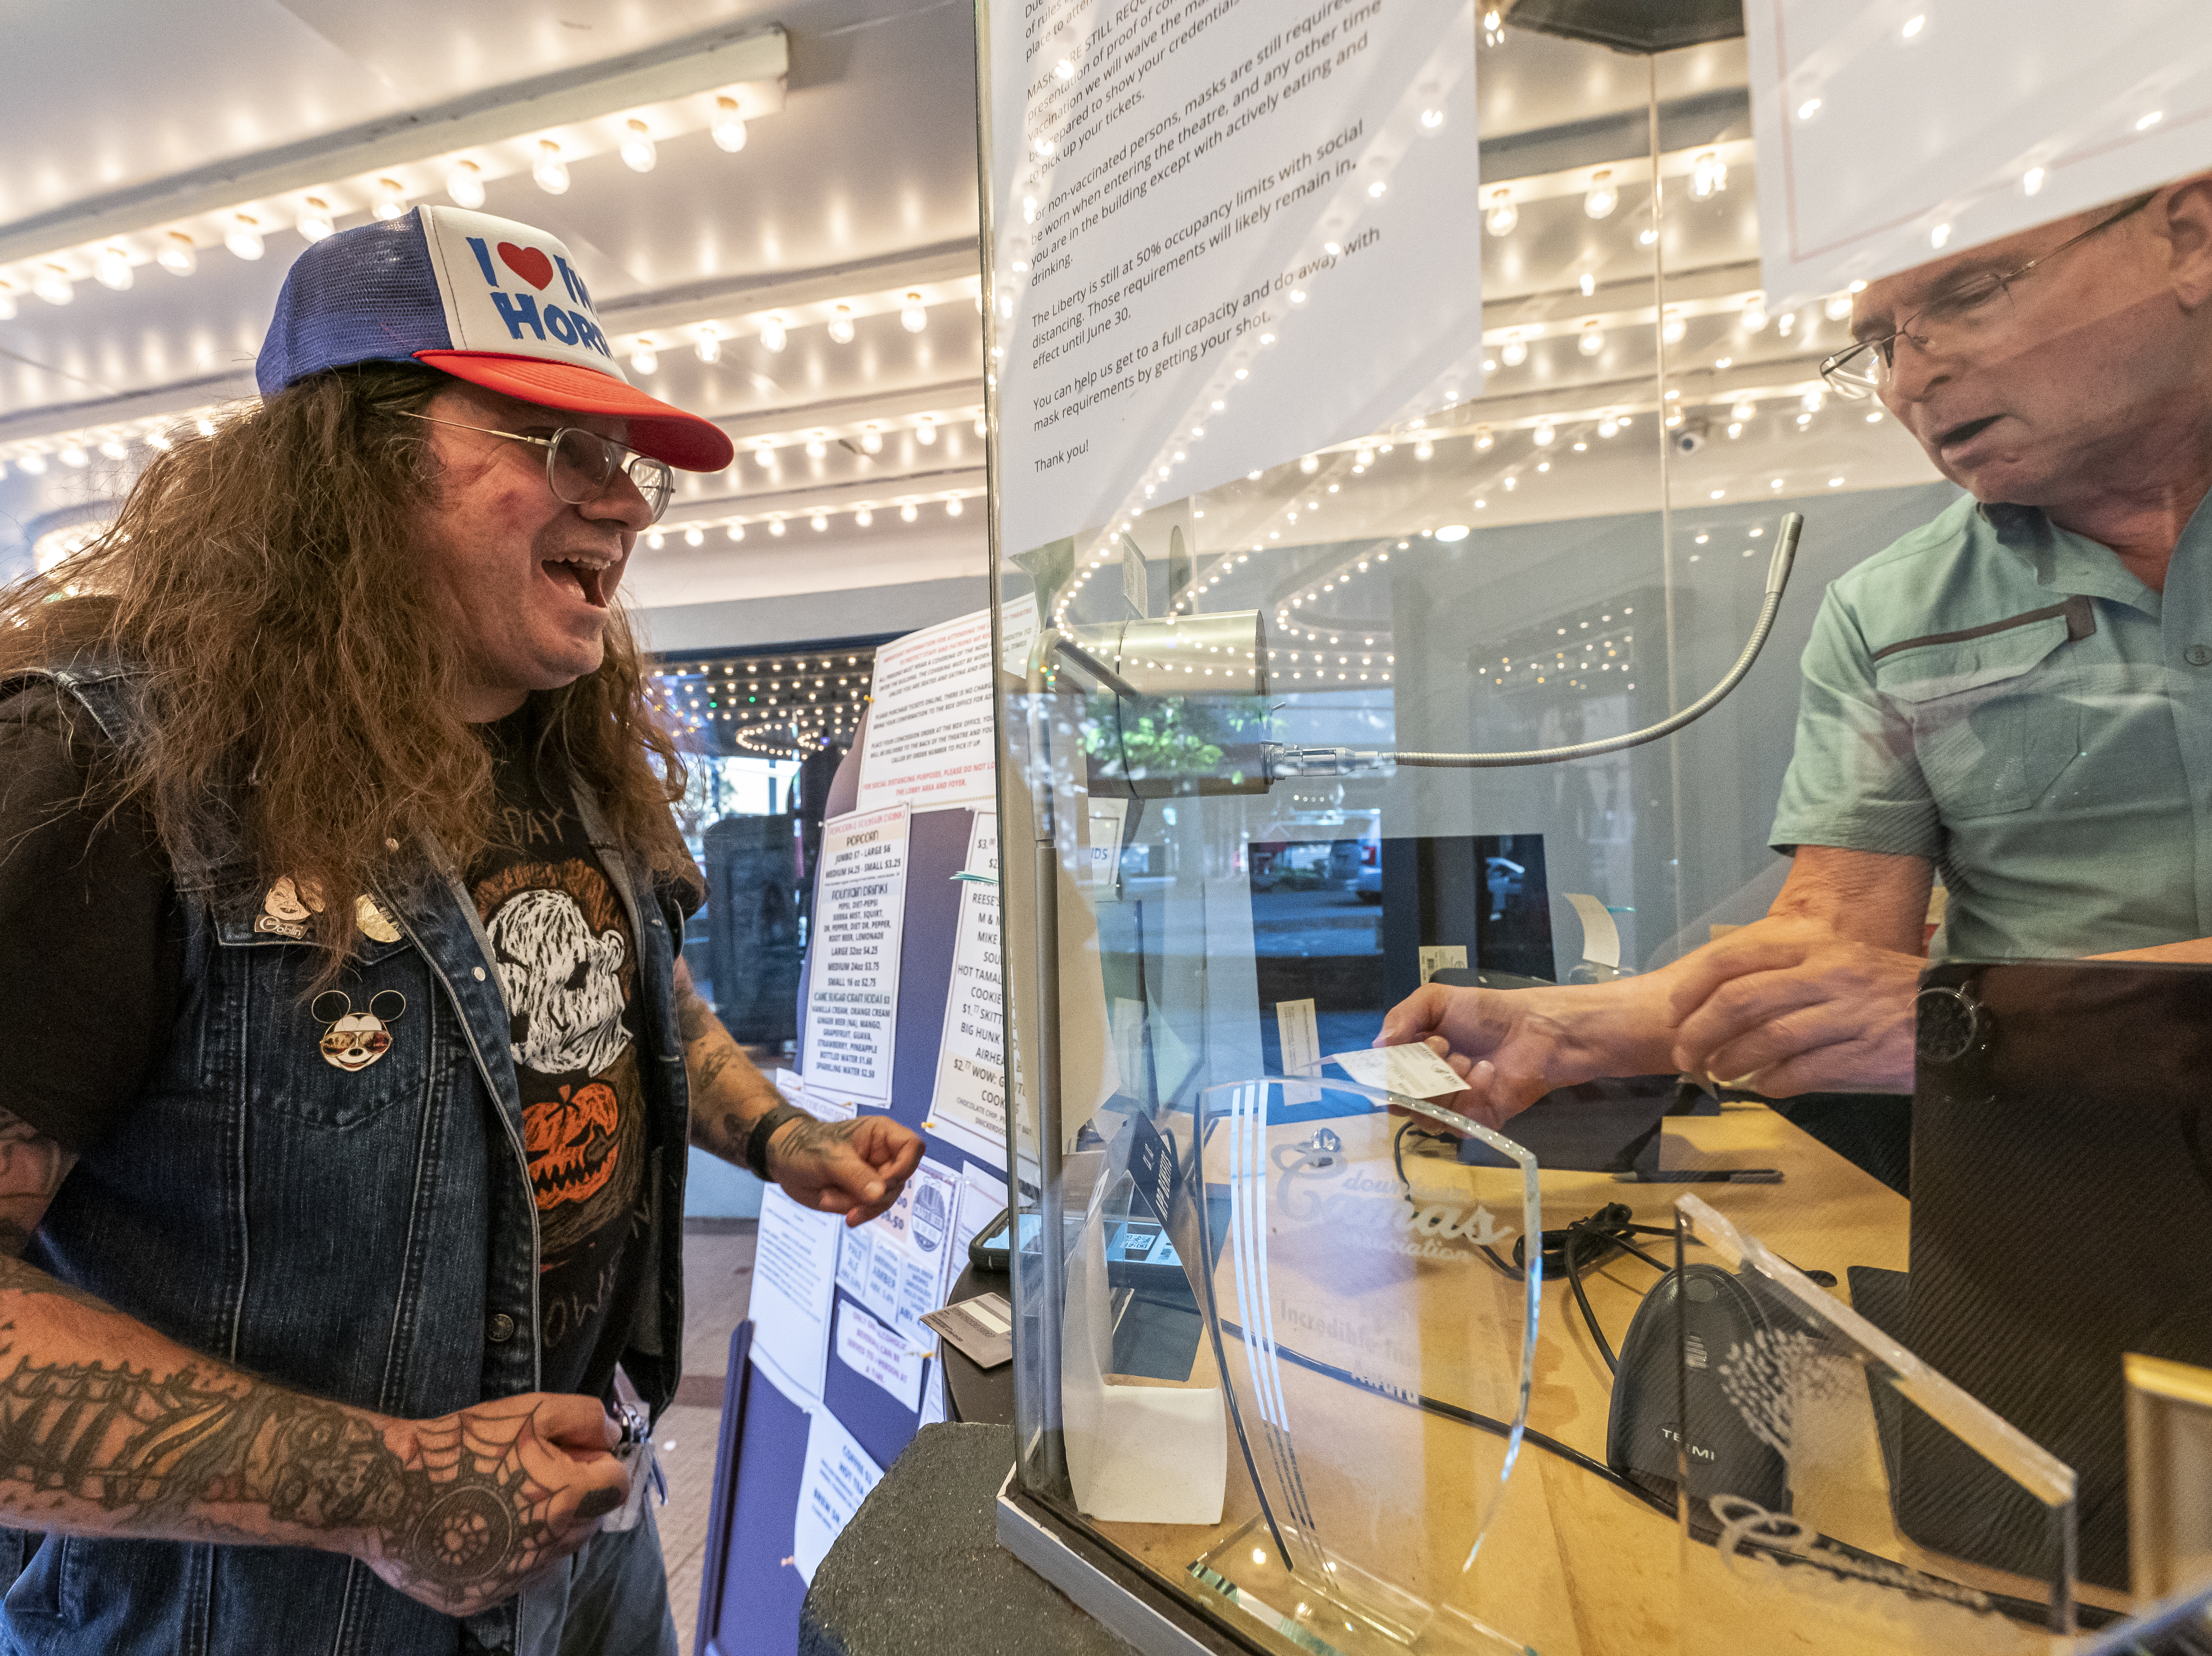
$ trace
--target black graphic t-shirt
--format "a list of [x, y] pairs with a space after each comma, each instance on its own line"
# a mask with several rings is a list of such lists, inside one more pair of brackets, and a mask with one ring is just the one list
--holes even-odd
[[523, 1109], [525, 1139], [541, 1236], [539, 1294], [545, 1390], [602, 1395], [623, 1345], [649, 1259], [648, 1119], [640, 1077], [637, 951], [626, 913], [580, 822], [563, 772], [534, 755], [528, 710], [483, 728], [497, 772], [498, 796], [492, 844], [469, 870], [467, 883], [489, 941], [511, 1017], [511, 1046]]

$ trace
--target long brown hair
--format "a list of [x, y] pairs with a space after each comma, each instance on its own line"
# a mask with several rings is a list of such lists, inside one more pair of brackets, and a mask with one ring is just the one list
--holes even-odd
[[[415, 543], [417, 517], [439, 500], [437, 469], [418, 412], [451, 379], [413, 364], [373, 364], [318, 375], [219, 422], [211, 436], [183, 436], [147, 466], [108, 531], [64, 565], [0, 589], [0, 676], [106, 649], [146, 670], [151, 737], [121, 757], [112, 787], [145, 810], [174, 865], [247, 864], [254, 899], [281, 875], [305, 891], [333, 895], [314, 929], [335, 974], [356, 937], [353, 894], [426, 874], [419, 841], [429, 833], [464, 869], [485, 844], [493, 814], [493, 769], [483, 743], [455, 711], [463, 665]], [[563, 758], [623, 841], [667, 875], [689, 866], [667, 808], [683, 794], [684, 761], [647, 709], [635, 640], [618, 608], [611, 614], [604, 661], [592, 675], [530, 699], [541, 752]]]

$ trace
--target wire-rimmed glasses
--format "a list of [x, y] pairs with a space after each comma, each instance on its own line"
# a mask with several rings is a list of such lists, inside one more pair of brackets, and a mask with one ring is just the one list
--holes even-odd
[[673, 475], [669, 464], [580, 428], [561, 428], [548, 438], [503, 431], [412, 413], [409, 417], [545, 447], [548, 484], [556, 498], [568, 504], [586, 505], [602, 498], [618, 470], [624, 473], [650, 510], [649, 523], [658, 522], [673, 495]]
[[2154, 192], [2135, 198], [2116, 212], [2041, 256], [2007, 272], [1976, 271], [1962, 274], [1954, 282], [1939, 288], [1905, 325], [1887, 335], [1859, 342], [1823, 360], [1820, 370], [1824, 381], [1840, 396], [1856, 399], [1879, 394], [1889, 382], [1899, 341], [1905, 339], [1923, 352], [1934, 349], [1939, 333], [1956, 341], [2003, 320], [2009, 310], [1997, 302], [2009, 298], [2011, 286], [2071, 248], [2140, 210], [2153, 199]]

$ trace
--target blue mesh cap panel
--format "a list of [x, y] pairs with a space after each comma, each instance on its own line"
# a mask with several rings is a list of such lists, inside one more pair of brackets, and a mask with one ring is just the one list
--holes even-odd
[[450, 349], [452, 342], [418, 209], [391, 221], [377, 221], [332, 235], [310, 246], [291, 265], [278, 298], [276, 312], [257, 361], [257, 382], [265, 397], [317, 371], [368, 361], [410, 361], [418, 350]]

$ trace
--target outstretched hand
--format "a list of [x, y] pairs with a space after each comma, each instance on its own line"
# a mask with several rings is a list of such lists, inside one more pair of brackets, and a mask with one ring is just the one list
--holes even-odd
[[884, 1114], [868, 1114], [837, 1123], [794, 1119], [776, 1131], [768, 1143], [768, 1162], [771, 1174], [793, 1199], [809, 1210], [844, 1215], [847, 1226], [857, 1226], [884, 1213], [896, 1202], [906, 1180], [921, 1160], [924, 1143], [919, 1135]]
[[1569, 1031], [1555, 1018], [1547, 1016], [1528, 991], [1507, 992], [1429, 984], [1389, 1010], [1375, 1046], [1424, 1041], [1468, 1083], [1467, 1091], [1432, 1101], [1496, 1130], [1567, 1078], [1577, 1079]]

